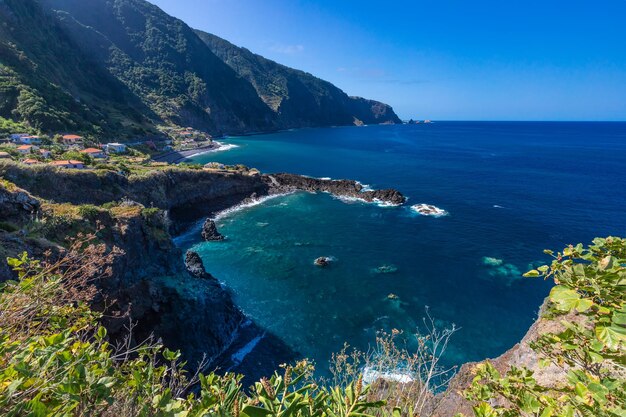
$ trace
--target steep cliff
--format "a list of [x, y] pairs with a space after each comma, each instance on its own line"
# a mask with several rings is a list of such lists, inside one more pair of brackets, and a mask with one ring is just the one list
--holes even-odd
[[[213, 50], [187, 25], [145, 0], [1, 0], [0, 5], [0, 117], [46, 132], [77, 131], [108, 139], [113, 135], [119, 140], [155, 134], [155, 124], [172, 124], [195, 127], [214, 134], [271, 131], [282, 128], [392, 122], [399, 121], [391, 108], [381, 103], [350, 97], [331, 84], [299, 71], [287, 68], [224, 42], [226, 55], [218, 48]], [[232, 56], [255, 69], [250, 77], [233, 69]], [[266, 92], [278, 86], [280, 91], [272, 97]]]
[[[106, 209], [100, 207], [50, 203], [4, 180], [0, 184], [0, 254], [2, 258], [17, 257], [25, 251], [34, 259], [44, 259], [44, 251], [50, 251], [52, 259], [64, 252], [67, 239], [82, 233], [95, 233], [97, 243], [104, 243], [113, 256], [110, 278], [95, 282], [100, 291], [93, 301], [93, 307], [106, 312], [104, 323], [113, 339], [122, 339], [127, 335], [130, 322], [134, 323], [133, 332], [134, 341], [139, 342], [153, 335], [171, 348], [180, 349], [192, 367], [205, 358], [212, 361], [229, 346], [237, 329], [245, 318], [233, 302], [231, 297], [210, 274], [205, 273], [200, 260], [201, 275], [194, 271], [187, 272], [184, 267], [182, 253], [173, 243], [168, 231], [169, 225], [166, 213], [156, 209], [148, 209], [137, 203], [128, 202]], [[16, 277], [3, 260], [0, 268], [0, 282]]]
[[[568, 378], [565, 370], [553, 364], [544, 367], [540, 366], [541, 361], [537, 353], [531, 348], [531, 344], [536, 341], [540, 335], [550, 333], [557, 333], [566, 329], [560, 320], [572, 323], [576, 322], [581, 323], [585, 316], [574, 314], [570, 314], [557, 320], [541, 316], [530, 328], [522, 340], [499, 357], [489, 360], [499, 372], [504, 373], [512, 367], [525, 367], [532, 371], [535, 378], [540, 385], [547, 387], [556, 387]], [[450, 417], [462, 413], [466, 416], [473, 416], [472, 404], [463, 397], [462, 391], [469, 388], [474, 377], [474, 370], [479, 363], [467, 363], [462, 366], [457, 374], [451, 381], [446, 392], [441, 394], [442, 400], [433, 416], [434, 417]], [[545, 301], [540, 310], [545, 310]]]
[[20, 121], [37, 129], [48, 131], [59, 131], [78, 130], [93, 134], [122, 135], [145, 134], [155, 130], [149, 119], [155, 119], [146, 107], [118, 80], [79, 49], [74, 41], [70, 38], [56, 18], [46, 14], [34, 0], [1, 0], [0, 5], [0, 117]]
[[255, 192], [264, 193], [268, 186], [257, 176], [252, 176], [235, 173], [221, 173], [186, 169], [173, 166], [162, 169], [146, 170], [146, 172], [126, 176], [110, 171], [87, 170], [83, 171], [69, 170], [61, 170], [46, 166], [29, 167], [24, 165], [10, 162], [0, 162], [0, 175], [10, 181], [40, 197], [60, 203], [85, 204], [102, 204], [127, 198], [138, 202], [147, 207], [153, 206], [165, 209], [190, 205], [215, 204], [221, 199], [231, 199], [239, 196], [246, 197]]
[[196, 34], [208, 45], [210, 49], [236, 72], [253, 85], [258, 95], [263, 101], [276, 115], [278, 126], [282, 129], [307, 126], [313, 127], [318, 126], [359, 124], [402, 123], [391, 107], [383, 103], [358, 97], [351, 97], [335, 86], [308, 73], [287, 67], [231, 43], [214, 35], [196, 29]]

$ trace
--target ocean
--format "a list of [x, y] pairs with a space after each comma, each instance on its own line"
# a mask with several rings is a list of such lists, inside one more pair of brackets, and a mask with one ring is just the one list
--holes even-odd
[[[255, 325], [243, 331], [221, 364], [223, 368], [258, 376], [280, 363], [304, 356], [316, 361], [319, 374], [325, 375], [331, 355], [346, 343], [365, 351], [374, 343], [377, 331], [399, 329], [409, 336], [418, 329], [427, 309], [441, 328], [455, 324], [459, 329], [450, 343], [444, 362], [454, 365], [500, 355], [519, 341], [537, 317], [538, 310], [552, 283], [520, 276], [524, 272], [549, 260], [543, 249], [560, 249], [569, 243], [588, 242], [596, 236], [626, 235], [626, 123], [438, 122], [431, 124], [304, 129], [255, 136], [226, 138], [231, 150], [194, 156], [193, 162], [241, 163], [268, 172], [288, 172], [320, 177], [355, 179], [372, 188], [397, 188], [410, 199], [405, 206], [386, 207], [354, 201], [343, 201], [327, 194], [298, 193], [279, 197], [220, 216], [216, 224], [227, 239], [222, 242], [200, 242], [199, 233], [188, 233], [177, 240], [184, 249], [192, 247], [202, 255], [206, 268], [232, 292], [236, 302]], [[410, 207], [425, 202], [446, 211], [445, 217], [422, 216]], [[312, 263], [319, 256], [332, 257], [333, 262], [324, 269]]]

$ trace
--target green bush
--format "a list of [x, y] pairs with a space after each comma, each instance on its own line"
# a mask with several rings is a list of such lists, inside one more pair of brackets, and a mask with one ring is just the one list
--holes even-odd
[[551, 290], [545, 316], [562, 324], [563, 330], [556, 333], [542, 334], [531, 346], [540, 359], [540, 366], [552, 365], [558, 367], [568, 377], [557, 386], [541, 386], [529, 369], [514, 367], [503, 375], [488, 362], [479, 365], [472, 386], [465, 393], [466, 398], [474, 403], [474, 415], [480, 417], [537, 416], [546, 417], [555, 416], [564, 417], [577, 416], [614, 417], [626, 415], [626, 380], [624, 368], [626, 360], [626, 239], [610, 237], [594, 239], [593, 244], [586, 248], [581, 244], [568, 246], [561, 252], [544, 251], [554, 258], [550, 266], [545, 265], [525, 273], [527, 277], [553, 278], [555, 285]]
[[79, 206], [78, 211], [79, 215], [84, 218], [90, 220], [94, 220], [98, 218], [102, 214], [106, 212], [106, 210], [91, 204], [87, 204]]
[[0, 297], [0, 408], [6, 416], [141, 416], [304, 417], [323, 416], [364, 417], [381, 407], [382, 403], [366, 401], [367, 389], [360, 379], [343, 388], [325, 388], [311, 380], [312, 366], [306, 361], [284, 367], [283, 371], [258, 382], [247, 391], [242, 389], [241, 377], [228, 373], [224, 376], [191, 374], [184, 370], [179, 353], [171, 351], [156, 343], [148, 343], [119, 350], [109, 344], [106, 330], [97, 323], [101, 315], [90, 310], [89, 302], [95, 291], [89, 284], [89, 272], [104, 271], [109, 259], [103, 245], [76, 254], [76, 243], [69, 256], [55, 265], [46, 265], [30, 260], [25, 254], [18, 259], [10, 259], [9, 263], [19, 274], [21, 280], [5, 284]]
[[2, 221], [0, 221], [0, 230], [3, 230], [7, 232], [14, 232], [20, 229], [19, 228], [17, 225], [16, 225], [10, 222]]

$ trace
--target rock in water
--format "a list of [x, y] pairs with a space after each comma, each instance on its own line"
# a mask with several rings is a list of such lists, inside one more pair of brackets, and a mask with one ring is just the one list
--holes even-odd
[[215, 279], [211, 274], [207, 273], [204, 267], [202, 260], [197, 252], [190, 250], [186, 252], [185, 261], [185, 266], [188, 272], [193, 276], [197, 278], [204, 279]]
[[203, 225], [201, 234], [202, 238], [206, 241], [219, 241], [224, 239], [224, 237], [217, 229], [215, 222], [211, 219], [207, 219]]
[[325, 267], [329, 265], [331, 261], [332, 260], [328, 257], [317, 257], [319, 258], [315, 259], [314, 263], [316, 266]]

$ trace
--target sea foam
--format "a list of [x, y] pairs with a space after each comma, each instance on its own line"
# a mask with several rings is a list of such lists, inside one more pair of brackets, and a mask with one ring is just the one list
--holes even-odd
[[424, 216], [439, 217], [447, 216], [449, 213], [446, 211], [433, 205], [421, 203], [411, 206], [411, 209], [419, 214]]

